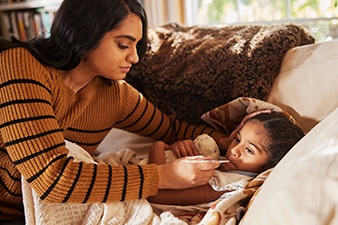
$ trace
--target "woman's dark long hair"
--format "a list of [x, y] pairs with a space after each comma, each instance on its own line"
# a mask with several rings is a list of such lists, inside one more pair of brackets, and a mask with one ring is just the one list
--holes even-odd
[[118, 27], [121, 22], [131, 13], [133, 13], [140, 17], [143, 27], [143, 35], [137, 46], [137, 51], [140, 59], [144, 55], [147, 47], [147, 18], [142, 4], [137, 0], [64, 0], [57, 11], [52, 24], [49, 38], [37, 37], [26, 42], [0, 40], [0, 52], [9, 48], [21, 46], [27, 48], [42, 64], [64, 70], [70, 70], [74, 68], [79, 64], [82, 57], [90, 50], [96, 47], [107, 32]]

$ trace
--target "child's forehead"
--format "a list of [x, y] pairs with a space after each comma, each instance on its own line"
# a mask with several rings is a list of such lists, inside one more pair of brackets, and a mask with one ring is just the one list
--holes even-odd
[[270, 141], [271, 143], [270, 137], [267, 130], [261, 121], [252, 119], [246, 122], [240, 131], [240, 135], [243, 136], [245, 136], [257, 145], [260, 145], [264, 150], [265, 151], [269, 151], [268, 146], [270, 146]]
[[264, 124], [260, 121], [255, 119], [251, 119], [246, 122], [242, 128], [242, 129], [246, 128], [247, 129], [251, 129], [257, 132], [259, 132], [259, 134], [263, 133], [263, 135], [266, 135], [267, 134], [267, 130], [264, 126]]

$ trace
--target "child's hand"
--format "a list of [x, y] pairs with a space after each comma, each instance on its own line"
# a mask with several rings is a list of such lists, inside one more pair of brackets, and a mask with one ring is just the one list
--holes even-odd
[[192, 140], [188, 139], [189, 140], [184, 140], [178, 141], [170, 145], [170, 151], [171, 149], [178, 158], [189, 156], [199, 155], [199, 151], [198, 150], [195, 146]]
[[227, 151], [228, 148], [232, 140], [231, 137], [225, 136], [221, 138], [220, 138], [218, 142], [217, 143], [218, 146], [221, 151]]

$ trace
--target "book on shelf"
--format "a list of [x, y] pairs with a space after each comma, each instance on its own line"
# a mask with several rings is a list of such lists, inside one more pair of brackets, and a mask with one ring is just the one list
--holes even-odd
[[0, 4], [9, 4], [23, 2], [30, 1], [28, 0], [0, 0]]
[[33, 38], [38, 36], [41, 37], [49, 37], [49, 32], [53, 17], [55, 12], [52, 12], [41, 9], [32, 9], [30, 10], [22, 10], [6, 11], [1, 14], [2, 28], [2, 34], [5, 39], [10, 39], [13, 35], [17, 40], [25, 41]]
[[28, 39], [27, 35], [28, 36], [25, 26], [23, 13], [22, 11], [18, 11], [16, 14], [18, 33], [19, 33], [19, 39], [24, 41], [28, 40]]

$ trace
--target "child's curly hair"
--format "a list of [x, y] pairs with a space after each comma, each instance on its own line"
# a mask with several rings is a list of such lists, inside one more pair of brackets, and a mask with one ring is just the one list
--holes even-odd
[[295, 124], [282, 114], [277, 112], [272, 112], [270, 113], [262, 113], [252, 117], [247, 120], [246, 123], [250, 121], [258, 121], [262, 123], [267, 132], [269, 139], [270, 143], [267, 150], [267, 153], [269, 157], [269, 160], [267, 164], [264, 169], [268, 169], [274, 167], [286, 154], [305, 134], [301, 128]]

